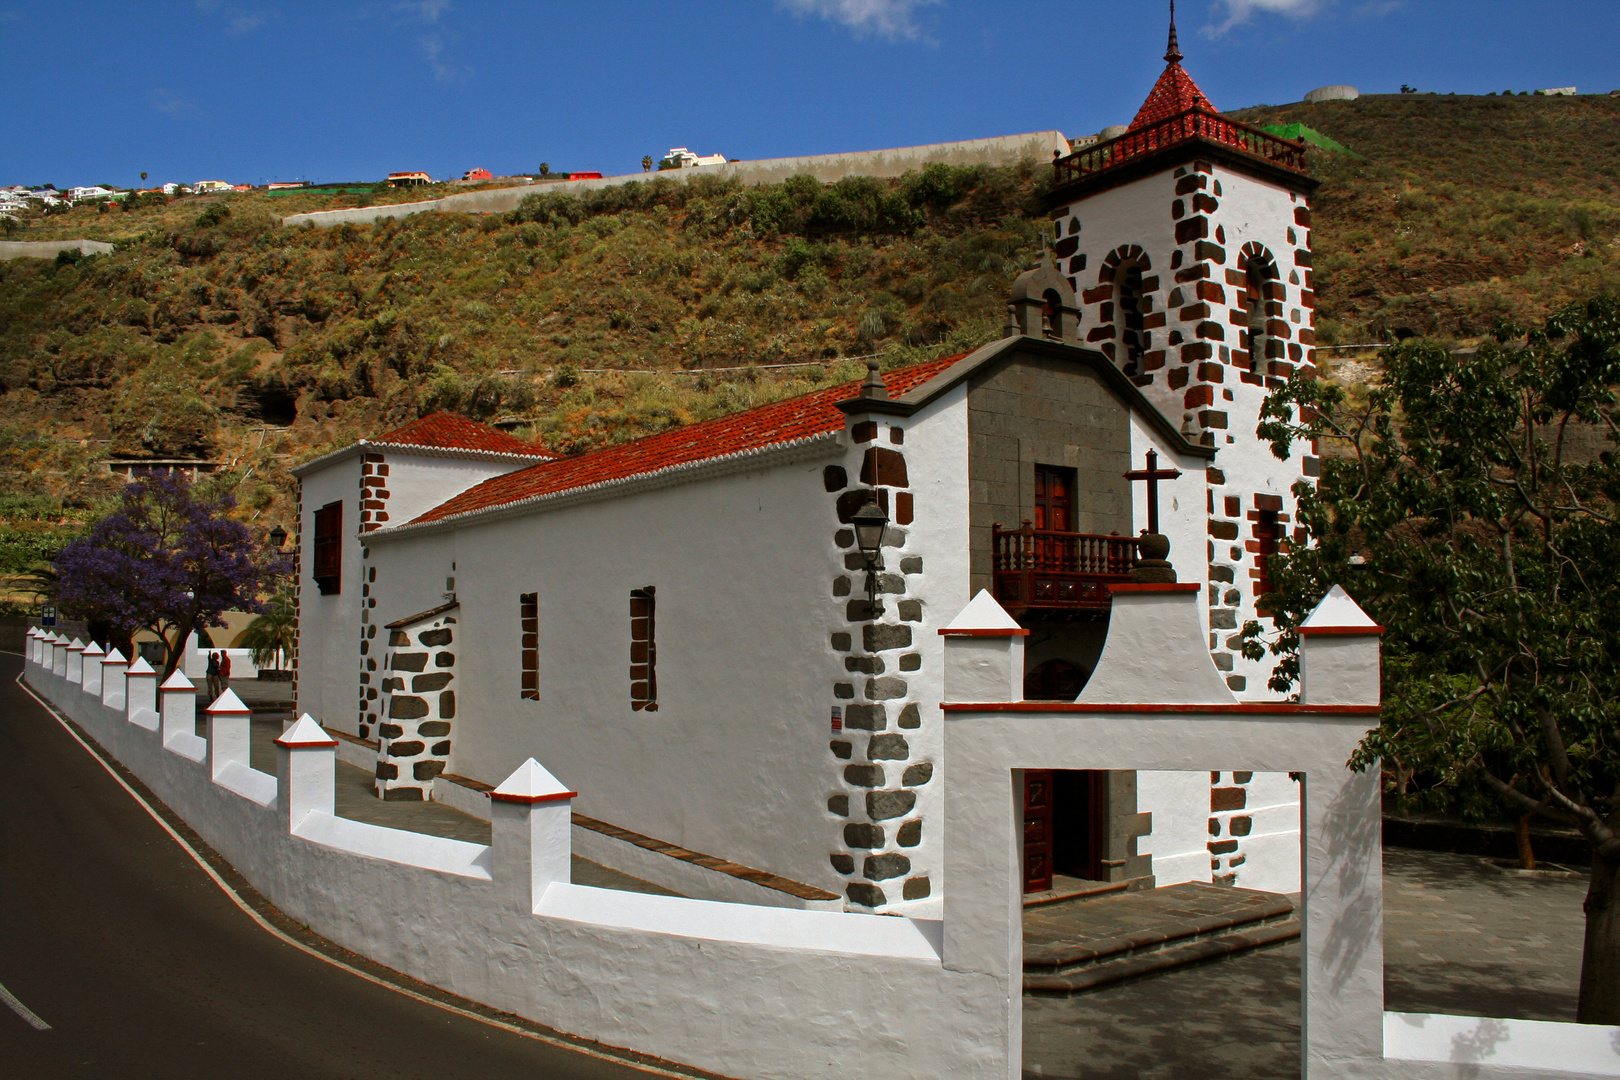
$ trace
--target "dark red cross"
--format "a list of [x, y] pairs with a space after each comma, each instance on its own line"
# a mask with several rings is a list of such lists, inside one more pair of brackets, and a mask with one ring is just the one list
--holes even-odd
[[1147, 454], [1147, 469], [1126, 472], [1123, 476], [1130, 482], [1145, 481], [1147, 489], [1148, 525], [1146, 531], [1155, 534], [1159, 533], [1158, 494], [1158, 481], [1180, 477], [1182, 472], [1174, 469], [1162, 470], [1157, 469], [1157, 452], [1149, 450]]

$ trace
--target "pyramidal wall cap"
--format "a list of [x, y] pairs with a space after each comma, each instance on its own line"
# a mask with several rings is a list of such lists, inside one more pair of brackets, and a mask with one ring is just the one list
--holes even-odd
[[101, 662], [104, 664], [127, 664], [128, 662], [121, 652], [115, 648], [104, 656]]
[[1029, 633], [999, 604], [987, 590], [981, 589], [970, 602], [948, 625], [938, 632], [943, 635], [978, 636], [1025, 636]]
[[1299, 629], [1302, 634], [1380, 634], [1384, 630], [1336, 583], [1301, 624]]
[[82, 651], [85, 647], [84, 643], [79, 638], [75, 637], [68, 646], [70, 650], [77, 650]]
[[161, 690], [177, 691], [190, 690], [196, 690], [195, 685], [177, 668], [160, 686]]
[[143, 657], [139, 657], [131, 664], [127, 673], [129, 675], [154, 675], [158, 674]]
[[251, 714], [251, 709], [243, 703], [233, 691], [227, 688], [204, 711], [210, 714]]
[[85, 647], [84, 651], [85, 657], [100, 657], [104, 655], [104, 651], [98, 643], [93, 641]]
[[279, 746], [294, 748], [327, 747], [335, 748], [339, 744], [306, 712], [295, 724], [274, 741]]
[[533, 758], [529, 758], [505, 780], [490, 793], [491, 800], [530, 804], [568, 800], [577, 796], [577, 792], [568, 789]]

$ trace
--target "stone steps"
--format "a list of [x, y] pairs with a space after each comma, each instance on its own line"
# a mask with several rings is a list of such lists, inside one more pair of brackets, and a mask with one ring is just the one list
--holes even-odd
[[[1284, 943], [1300, 937], [1301, 925], [1294, 904], [1286, 895], [1248, 892], [1239, 902], [1209, 913], [1173, 911], [1165, 918], [1140, 920], [1148, 925], [1108, 934], [1109, 925], [1134, 897], [1139, 910], [1156, 902], [1151, 891], [1112, 899], [1110, 909], [1096, 911], [1102, 917], [1088, 923], [1102, 933], [1087, 934], [1086, 900], [1075, 903], [1070, 913], [1080, 931], [1074, 940], [1025, 945], [1023, 992], [1029, 996], [1067, 997], [1168, 969], [1217, 960], [1248, 951]], [[1223, 890], [1229, 895], [1243, 890]]]

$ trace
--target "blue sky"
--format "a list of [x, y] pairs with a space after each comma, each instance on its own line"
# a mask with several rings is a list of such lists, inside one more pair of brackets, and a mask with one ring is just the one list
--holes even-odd
[[[444, 179], [481, 165], [499, 173], [552, 169], [626, 172], [675, 145], [744, 159], [864, 149], [1053, 129], [1075, 136], [1129, 120], [1162, 67], [1167, 5], [1156, 0], [594, 0], [318, 0], [0, 0], [0, 96], [0, 183], [136, 184], [143, 169], [156, 181], [372, 180], [391, 170], [421, 169]], [[1620, 89], [1620, 4], [1609, 0], [1181, 0], [1177, 13], [1186, 65], [1219, 108], [1294, 101], [1319, 84], [1350, 83], [1367, 92], [1395, 92], [1403, 81], [1424, 90], [1466, 93], [1576, 85], [1584, 92]]]

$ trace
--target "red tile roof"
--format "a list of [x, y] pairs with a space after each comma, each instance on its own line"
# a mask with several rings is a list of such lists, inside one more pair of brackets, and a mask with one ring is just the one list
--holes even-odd
[[[416, 518], [411, 524], [423, 524], [533, 498], [647, 474], [741, 452], [784, 444], [843, 429], [846, 417], [835, 405], [858, 395], [859, 381], [849, 383], [577, 456], [536, 465], [483, 482]], [[896, 397], [927, 381], [963, 357], [953, 356], [890, 372], [884, 375], [891, 397]]]
[[1215, 114], [1217, 110], [1178, 62], [1172, 61], [1161, 76], [1128, 129], [1134, 131], [1157, 124], [1193, 109]]
[[442, 410], [369, 441], [373, 443], [418, 446], [426, 448], [471, 450], [505, 454], [551, 458], [557, 456], [543, 446], [522, 440], [491, 427]]

